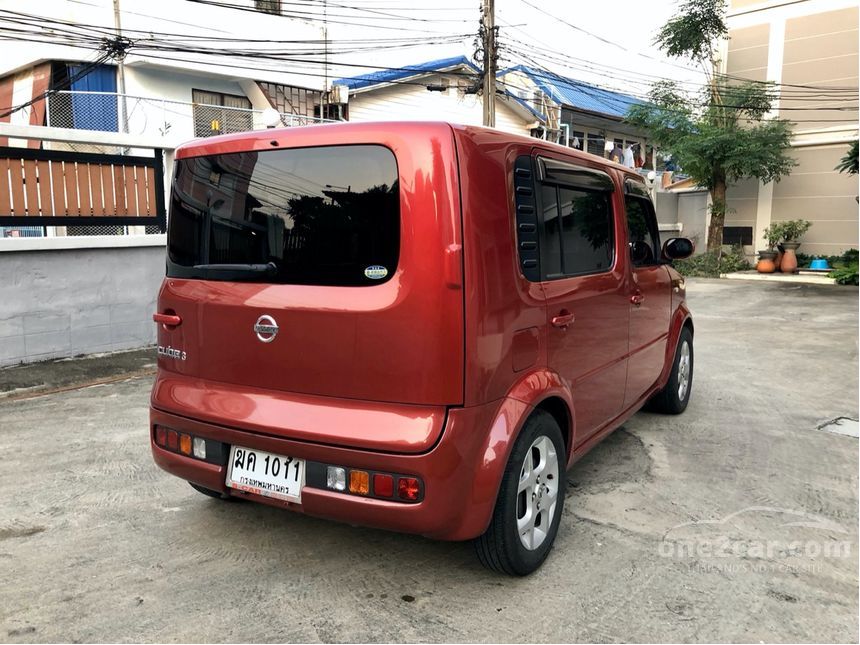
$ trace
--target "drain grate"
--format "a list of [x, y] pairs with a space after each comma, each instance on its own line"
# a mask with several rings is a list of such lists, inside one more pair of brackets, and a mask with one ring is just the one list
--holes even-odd
[[838, 417], [827, 421], [817, 426], [817, 429], [826, 431], [831, 433], [858, 438], [858, 430], [860, 430], [860, 424], [858, 424], [858, 420], [850, 417]]

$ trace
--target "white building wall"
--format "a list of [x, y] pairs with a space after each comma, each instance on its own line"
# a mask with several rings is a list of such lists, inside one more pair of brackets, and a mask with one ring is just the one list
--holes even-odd
[[[481, 125], [483, 118], [481, 98], [474, 94], [459, 96], [455, 81], [446, 92], [427, 91], [426, 85], [439, 84], [440, 77], [428, 77], [421, 80], [422, 85], [400, 84], [351, 95], [349, 99], [349, 121], [412, 120], [448, 121], [468, 125]], [[521, 135], [529, 135], [529, 125], [535, 121], [528, 121], [515, 112], [501, 100], [496, 101], [496, 129]]]
[[[242, 96], [247, 95], [239, 83], [223, 78], [206, 75], [195, 76], [170, 69], [158, 69], [142, 67], [126, 67], [126, 93], [131, 98], [127, 98], [128, 130], [129, 134], [145, 134], [154, 136], [161, 130], [171, 140], [186, 140], [194, 137], [194, 126], [192, 102], [192, 89]], [[153, 97], [147, 100], [141, 100], [133, 97]], [[253, 105], [258, 109], [267, 107]]]

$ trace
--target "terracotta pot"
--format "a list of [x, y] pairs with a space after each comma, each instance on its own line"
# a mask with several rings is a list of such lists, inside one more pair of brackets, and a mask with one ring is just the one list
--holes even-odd
[[758, 251], [759, 259], [755, 267], [758, 272], [763, 273], [774, 273], [776, 270], [776, 266], [774, 260], [777, 254], [775, 251]]
[[774, 261], [775, 267], [778, 272], [781, 268], [782, 259], [784, 255], [784, 252], [782, 244], [777, 246], [777, 250], [776, 257]]
[[782, 242], [783, 256], [780, 265], [780, 271], [784, 273], [795, 273], [797, 269], [798, 265], [796, 254], [796, 249], [801, 245], [796, 242]]

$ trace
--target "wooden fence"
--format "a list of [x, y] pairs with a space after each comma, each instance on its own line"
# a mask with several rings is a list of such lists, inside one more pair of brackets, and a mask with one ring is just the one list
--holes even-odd
[[133, 225], [141, 226], [158, 225], [163, 231], [166, 223], [162, 150], [155, 148], [151, 157], [114, 155], [6, 147], [0, 147], [0, 226]]

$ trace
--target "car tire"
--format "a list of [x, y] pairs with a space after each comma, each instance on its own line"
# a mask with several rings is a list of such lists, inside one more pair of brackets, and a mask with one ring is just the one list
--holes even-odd
[[506, 574], [524, 576], [538, 569], [549, 554], [557, 533], [563, 509], [566, 489], [566, 452], [559, 425], [551, 415], [542, 411], [535, 411], [528, 419], [514, 445], [503, 475], [495, 508], [488, 529], [474, 541], [478, 559], [488, 569]]
[[677, 345], [671, 372], [666, 386], [650, 399], [647, 409], [659, 413], [676, 415], [683, 413], [688, 404], [692, 392], [694, 359], [693, 350], [693, 336], [688, 327], [683, 327]]
[[192, 488], [204, 495], [214, 498], [222, 500], [229, 501], [236, 499], [232, 496], [216, 491], [206, 488], [192, 482], [189, 482]]

